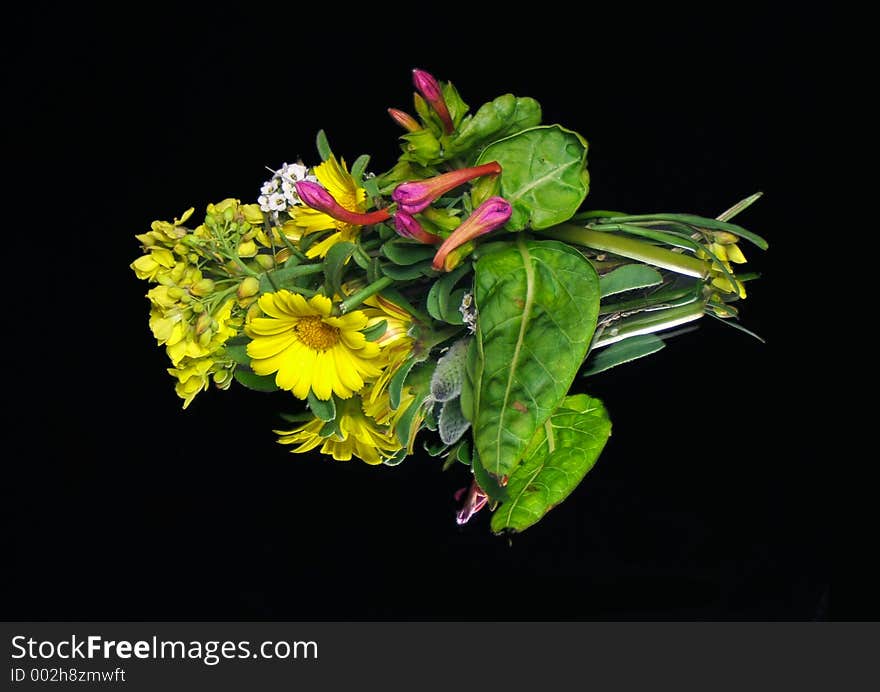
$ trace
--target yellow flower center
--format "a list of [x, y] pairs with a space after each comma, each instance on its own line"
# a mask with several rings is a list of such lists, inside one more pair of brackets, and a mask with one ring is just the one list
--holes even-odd
[[323, 322], [321, 316], [307, 316], [299, 319], [295, 327], [298, 336], [301, 341], [311, 348], [317, 350], [325, 350], [335, 345], [339, 340], [339, 329]]

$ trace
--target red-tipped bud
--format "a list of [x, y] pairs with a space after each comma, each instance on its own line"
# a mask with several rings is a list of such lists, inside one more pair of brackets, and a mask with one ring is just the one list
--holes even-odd
[[[463, 525], [467, 523], [473, 515], [480, 511], [486, 504], [489, 498], [474, 479], [469, 489], [463, 503], [456, 515], [456, 521], [458, 525]], [[466, 489], [462, 488], [455, 493], [454, 497], [456, 501], [460, 501], [465, 494]]]
[[444, 241], [440, 236], [427, 232], [415, 218], [406, 212], [398, 211], [395, 215], [395, 227], [397, 232], [400, 236], [418, 241], [424, 244], [440, 244]]
[[389, 107], [388, 112], [392, 119], [401, 127], [409, 132], [416, 132], [422, 128], [418, 121], [410, 115], [404, 111]]
[[497, 174], [501, 173], [501, 166], [495, 161], [477, 167], [461, 169], [423, 180], [404, 183], [397, 186], [392, 194], [392, 198], [398, 205], [400, 209], [410, 214], [414, 214], [422, 211], [428, 207], [432, 202], [451, 190], [468, 181], [484, 175]]
[[299, 198], [310, 208], [320, 211], [337, 220], [354, 225], [369, 225], [381, 222], [390, 218], [390, 214], [383, 209], [368, 213], [353, 212], [342, 207], [328, 191], [319, 184], [311, 181], [297, 181], [295, 185]]
[[432, 263], [433, 268], [438, 271], [451, 269], [446, 264], [447, 257], [452, 251], [465, 243], [494, 230], [508, 221], [512, 212], [511, 204], [501, 197], [492, 197], [484, 202], [464, 221], [453, 232], [443, 243], [438, 250]]
[[447, 134], [451, 133], [454, 129], [453, 122], [439, 84], [435, 78], [429, 73], [418, 69], [413, 69], [413, 83], [416, 88], [430, 105], [440, 118]]

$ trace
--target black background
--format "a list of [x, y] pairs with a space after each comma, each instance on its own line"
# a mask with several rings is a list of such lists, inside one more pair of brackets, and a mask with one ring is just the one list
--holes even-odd
[[[6, 201], [6, 257], [18, 271], [6, 286], [9, 389], [4, 477], [3, 590], [0, 613], [5, 619], [828, 619], [827, 478], [817, 445], [827, 433], [812, 414], [818, 395], [803, 373], [816, 354], [802, 340], [812, 305], [803, 298], [814, 224], [803, 208], [820, 202], [815, 156], [822, 65], [810, 47], [820, 24], [815, 18], [712, 12], [681, 17], [545, 8], [483, 16], [468, 5], [410, 5], [408, 10], [361, 9], [255, 6], [251, 12], [104, 12], [34, 8], [8, 30], [15, 46], [7, 62], [8, 170], [22, 188]], [[148, 333], [145, 288], [128, 267], [150, 222], [230, 196], [253, 200], [270, 167], [301, 157], [314, 162], [314, 134], [322, 126], [347, 160], [369, 151], [376, 171], [394, 163], [398, 131], [384, 112], [388, 106], [410, 108], [412, 66], [452, 80], [472, 107], [506, 91], [539, 99], [547, 122], [561, 122], [590, 140], [591, 208], [714, 214], [757, 189], [767, 193], [740, 221], [771, 241], [768, 254], [745, 247], [753, 267], [765, 273], [742, 306], [743, 323], [767, 338], [766, 346], [711, 320], [650, 358], [576, 385], [606, 401], [615, 431], [598, 465], [568, 501], [512, 542], [491, 535], [485, 515], [458, 529], [452, 493], [468, 481], [463, 467], [446, 473], [426, 455], [391, 469], [286, 454], [271, 434], [286, 395], [210, 391], [182, 413], [161, 353]]]

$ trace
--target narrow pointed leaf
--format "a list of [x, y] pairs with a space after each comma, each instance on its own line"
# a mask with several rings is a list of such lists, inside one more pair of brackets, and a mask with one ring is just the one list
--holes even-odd
[[600, 277], [600, 294], [602, 298], [621, 292], [657, 285], [663, 283], [663, 277], [658, 271], [646, 265], [640, 264], [627, 264]]
[[581, 375], [585, 377], [600, 373], [622, 364], [653, 354], [665, 347], [663, 340], [651, 334], [646, 334], [629, 338], [597, 351], [588, 361], [588, 366]]

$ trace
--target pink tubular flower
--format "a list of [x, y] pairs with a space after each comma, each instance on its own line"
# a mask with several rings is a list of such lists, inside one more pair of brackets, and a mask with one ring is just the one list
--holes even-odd
[[397, 186], [392, 194], [392, 198], [398, 204], [400, 209], [410, 214], [414, 214], [423, 211], [434, 201], [447, 192], [470, 180], [485, 175], [496, 175], [501, 173], [501, 167], [498, 163], [493, 161], [476, 167], [461, 169], [442, 174], [428, 179], [403, 183]]
[[320, 211], [337, 220], [354, 225], [369, 225], [381, 222], [391, 217], [387, 210], [382, 209], [369, 213], [359, 213], [348, 210], [341, 206], [329, 192], [319, 184], [311, 181], [296, 181], [295, 186], [298, 194], [303, 203], [315, 210]]
[[[463, 525], [467, 523], [473, 515], [480, 511], [487, 503], [488, 497], [474, 479], [469, 489], [463, 505], [456, 515], [456, 524]], [[466, 490], [462, 488], [455, 493], [454, 497], [456, 501], [460, 501]]]
[[512, 212], [511, 204], [503, 198], [495, 196], [490, 198], [481, 204], [442, 244], [435, 255], [432, 265], [436, 271], [444, 270], [448, 271], [452, 268], [446, 266], [447, 256], [454, 250], [470, 240], [490, 232], [508, 221]]
[[435, 78], [429, 73], [418, 69], [413, 69], [413, 83], [416, 88], [430, 105], [440, 118], [447, 134], [451, 133], [454, 129], [453, 122], [439, 84]]
[[403, 237], [416, 240], [424, 244], [440, 244], [443, 240], [440, 236], [427, 232], [415, 218], [406, 212], [398, 211], [395, 215], [395, 227], [398, 234]]
[[401, 110], [389, 107], [388, 112], [392, 119], [401, 127], [409, 132], [415, 132], [422, 129], [421, 125], [409, 114]]

